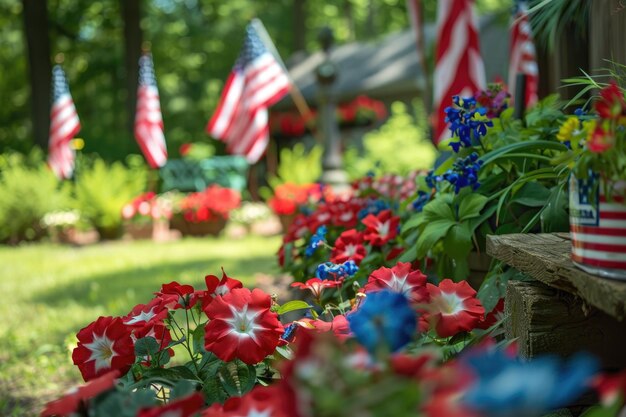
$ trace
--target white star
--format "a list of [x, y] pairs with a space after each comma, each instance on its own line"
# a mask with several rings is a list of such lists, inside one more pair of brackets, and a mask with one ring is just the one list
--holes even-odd
[[111, 362], [113, 357], [117, 356], [117, 354], [113, 348], [114, 342], [106, 337], [106, 335], [99, 336], [93, 333], [93, 342], [83, 345], [92, 352], [88, 361], [94, 360], [95, 364], [95, 370], [96, 372], [102, 369], [106, 369], [111, 367]]
[[233, 329], [230, 333], [234, 333], [240, 337], [250, 337], [256, 341], [255, 330], [260, 330], [265, 328], [261, 326], [258, 326], [255, 322], [256, 317], [260, 315], [262, 311], [248, 311], [248, 304], [244, 305], [242, 310], [237, 310], [234, 306], [229, 306], [233, 316], [225, 321], [231, 325]]
[[147, 312], [141, 311], [138, 315], [130, 317], [132, 318], [125, 323], [129, 325], [135, 324], [141, 322], [147, 322], [157, 315], [154, 312], [154, 307]]

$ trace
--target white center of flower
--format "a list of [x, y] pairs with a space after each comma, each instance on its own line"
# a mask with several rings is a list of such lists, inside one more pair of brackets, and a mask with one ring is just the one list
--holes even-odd
[[390, 224], [390, 223], [391, 222], [387, 221], [383, 223], [379, 223], [376, 228], [378, 233], [381, 237], [385, 237], [389, 234]]
[[345, 247], [344, 254], [345, 256], [350, 257], [354, 256], [357, 252], [357, 246], [353, 244], [349, 244]]
[[235, 417], [271, 417], [272, 413], [271, 414], [272, 409], [270, 408], [269, 408], [264, 411], [258, 410], [255, 408], [251, 408], [246, 415], [238, 415]]
[[154, 313], [154, 307], [147, 312], [141, 311], [138, 315], [132, 316], [130, 320], [126, 321], [126, 324], [130, 325], [135, 324], [141, 322], [147, 322], [151, 320], [152, 318], [156, 316], [156, 313]]
[[459, 297], [456, 293], [449, 293], [441, 292], [441, 295], [435, 298], [432, 302], [439, 312], [443, 315], [454, 315], [464, 310], [464, 300]]
[[222, 296], [228, 293], [229, 291], [228, 287], [224, 284], [216, 287], [215, 292], [216, 295], [218, 295]]
[[263, 329], [263, 327], [256, 324], [255, 319], [262, 313], [259, 311], [248, 311], [248, 306], [246, 303], [241, 310], [237, 310], [234, 306], [229, 306], [232, 313], [232, 318], [224, 320], [232, 326], [232, 330], [231, 332], [240, 337], [252, 337], [256, 342], [255, 330]]
[[118, 355], [113, 348], [114, 342], [106, 337], [106, 335], [99, 336], [93, 333], [93, 342], [83, 345], [92, 352], [88, 361], [94, 360], [95, 364], [95, 370], [96, 372], [102, 369], [110, 368], [112, 359], [112, 358]]
[[392, 272], [390, 280], [387, 283], [388, 287], [394, 291], [401, 293], [406, 295], [410, 293], [412, 286], [407, 284], [406, 280], [409, 274], [400, 277], [396, 275]]

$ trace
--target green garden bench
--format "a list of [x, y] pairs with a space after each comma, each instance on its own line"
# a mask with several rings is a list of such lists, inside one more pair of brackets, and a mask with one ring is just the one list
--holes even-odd
[[160, 173], [162, 180], [162, 191], [178, 190], [184, 192], [192, 192], [201, 191], [211, 184], [217, 184], [221, 186], [243, 191], [247, 185], [247, 172], [249, 166], [245, 158], [238, 156], [217, 156], [209, 159], [199, 160], [177, 159], [171, 159], [161, 168]]

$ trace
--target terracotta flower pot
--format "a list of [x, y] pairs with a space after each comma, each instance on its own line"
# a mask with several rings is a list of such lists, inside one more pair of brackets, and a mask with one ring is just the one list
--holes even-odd
[[570, 230], [572, 245], [571, 258], [578, 267], [589, 273], [603, 277], [622, 280], [626, 280], [626, 202], [620, 192], [626, 189], [626, 183], [614, 184], [611, 202], [607, 199], [593, 177], [586, 180], [580, 180], [571, 175], [569, 184], [570, 192]]
[[154, 234], [154, 222], [149, 222], [147, 223], [141, 223], [139, 224], [135, 223], [131, 223], [125, 224], [125, 232], [128, 236], [134, 240], [141, 240], [152, 239]]
[[205, 222], [190, 222], [180, 216], [174, 216], [170, 222], [170, 229], [179, 230], [183, 236], [218, 236], [225, 227], [227, 223], [227, 219], [218, 217]]

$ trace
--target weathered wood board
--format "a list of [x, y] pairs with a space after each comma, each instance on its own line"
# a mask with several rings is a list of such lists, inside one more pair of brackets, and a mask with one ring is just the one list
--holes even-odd
[[580, 298], [548, 286], [538, 281], [512, 281], [508, 283], [506, 298], [506, 315], [505, 330], [507, 339], [517, 339], [520, 356], [531, 358], [541, 354], [551, 353], [566, 357], [582, 351], [592, 353], [601, 360], [603, 369], [620, 369], [626, 367], [626, 322], [621, 322], [596, 309], [586, 307]]
[[571, 243], [567, 234], [511, 234], [496, 236], [487, 236], [487, 254], [552, 287], [560, 289], [581, 298], [584, 302], [601, 310], [620, 321], [624, 321], [626, 317], [626, 282], [622, 282], [598, 277], [587, 273], [575, 267], [570, 258]]

